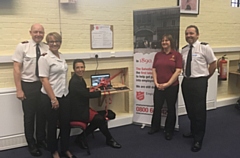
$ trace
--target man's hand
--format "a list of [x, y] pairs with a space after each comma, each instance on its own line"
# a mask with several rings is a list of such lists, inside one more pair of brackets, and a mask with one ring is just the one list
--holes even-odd
[[56, 109], [55, 110], [59, 108], [59, 103], [57, 99], [53, 99], [55, 100], [51, 100], [52, 108], [52, 109]]
[[17, 94], [17, 98], [22, 101], [25, 99], [26, 99], [26, 97], [23, 91], [22, 90], [18, 90], [16, 96]]

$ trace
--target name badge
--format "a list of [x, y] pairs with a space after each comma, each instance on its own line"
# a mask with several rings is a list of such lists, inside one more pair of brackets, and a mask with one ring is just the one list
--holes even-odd
[[193, 52], [192, 57], [199, 57], [201, 55], [194, 53]]

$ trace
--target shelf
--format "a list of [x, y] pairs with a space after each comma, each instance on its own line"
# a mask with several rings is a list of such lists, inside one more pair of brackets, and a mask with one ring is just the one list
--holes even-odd
[[[132, 123], [132, 108], [130, 104], [131, 102], [130, 98], [129, 93], [132, 89], [128, 88], [129, 82], [129, 78], [128, 71], [129, 67], [124, 66], [126, 67], [109, 68], [109, 66], [106, 68], [101, 68], [96, 72], [95, 68], [91, 67], [90, 66], [89, 70], [86, 70], [84, 74], [84, 78], [86, 82], [88, 88], [90, 88], [91, 82], [91, 75], [96, 74], [106, 74], [110, 74], [111, 82], [112, 87], [117, 89], [113, 91], [111, 91], [101, 92], [101, 97], [97, 98], [94, 98], [90, 100], [90, 105], [95, 111], [104, 110], [107, 105], [107, 108], [113, 111], [117, 114], [115, 119], [108, 122], [114, 125], [110, 125], [110, 127], [114, 127], [118, 126]], [[127, 87], [127, 89], [126, 89], [123, 87]], [[122, 87], [123, 89], [119, 89]]]
[[229, 72], [229, 74], [240, 75], [240, 72], [236, 71], [231, 71], [233, 72]]
[[125, 89], [123, 90], [109, 91], [108, 93], [108, 91], [104, 92], [101, 92], [101, 95], [105, 95], [104, 94], [108, 95], [110, 91], [110, 95], [111, 94], [114, 94], [128, 92], [132, 90], [128, 89]]

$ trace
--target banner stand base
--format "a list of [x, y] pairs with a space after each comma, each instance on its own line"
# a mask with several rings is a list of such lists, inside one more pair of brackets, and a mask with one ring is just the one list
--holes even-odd
[[142, 124], [141, 128], [142, 130], [145, 126], [145, 124]]

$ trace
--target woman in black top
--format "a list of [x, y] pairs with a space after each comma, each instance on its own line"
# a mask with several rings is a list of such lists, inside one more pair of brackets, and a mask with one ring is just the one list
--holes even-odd
[[[121, 148], [121, 145], [114, 140], [109, 131], [107, 126], [107, 122], [103, 116], [99, 114], [94, 110], [89, 107], [89, 99], [92, 98], [96, 98], [101, 97], [101, 92], [99, 91], [90, 92], [89, 87], [88, 89], [85, 80], [83, 79], [83, 75], [85, 71], [85, 65], [84, 61], [80, 59], [76, 59], [73, 63], [74, 74], [70, 80], [69, 85], [69, 90], [71, 106], [71, 120], [74, 121], [79, 121], [83, 122], [90, 123], [86, 130], [86, 135], [88, 135], [92, 133], [95, 129], [99, 128], [106, 138], [106, 144], [114, 148]], [[77, 137], [77, 141], [81, 147], [86, 148], [86, 147], [85, 143], [81, 140], [83, 140], [81, 134]]]

